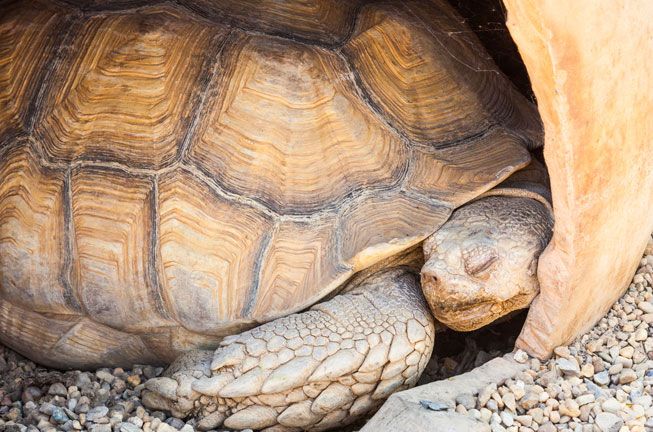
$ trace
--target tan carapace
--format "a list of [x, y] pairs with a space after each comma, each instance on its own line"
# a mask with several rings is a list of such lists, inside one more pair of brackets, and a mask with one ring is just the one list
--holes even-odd
[[423, 241], [448, 219], [453, 210], [481, 195], [530, 162], [529, 151], [541, 143], [541, 128], [536, 111], [497, 69], [473, 35], [444, 1], [228, 0], [128, 1], [58, 1], [4, 2], [0, 22], [0, 341], [40, 363], [65, 368], [129, 365], [136, 363], [167, 363], [192, 348], [215, 348], [223, 337], [305, 309], [338, 292], [352, 276]]

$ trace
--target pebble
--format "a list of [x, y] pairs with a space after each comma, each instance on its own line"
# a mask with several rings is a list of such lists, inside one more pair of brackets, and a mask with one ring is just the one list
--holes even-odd
[[653, 313], [653, 304], [647, 301], [643, 301], [639, 303], [638, 304], [638, 308], [644, 312], [646, 314]]
[[571, 376], [580, 376], [580, 370], [578, 362], [575, 358], [561, 358], [557, 359], [556, 363], [559, 369], [563, 374]]
[[500, 417], [503, 424], [508, 427], [513, 426], [514, 422], [514, 418], [513, 417], [510, 413], [506, 411], [502, 411], [500, 414]]
[[623, 369], [619, 376], [619, 383], [622, 384], [627, 384], [632, 382], [636, 380], [637, 378], [637, 374], [631, 369]]
[[585, 394], [580, 396], [579, 395], [576, 399], [576, 403], [577, 402], [579, 406], [585, 405], [591, 403], [595, 401], [595, 396], [592, 394]]
[[122, 422], [124, 423], [120, 423], [119, 430], [121, 432], [139, 432], [143, 430], [139, 427], [131, 423], [127, 422]]
[[62, 396], [67, 396], [67, 388], [61, 383], [54, 383], [49, 387], [48, 392], [49, 395]]
[[596, 424], [602, 432], [619, 432], [624, 423], [622, 419], [618, 416], [612, 413], [601, 412], [597, 415], [595, 419]]
[[517, 362], [522, 364], [527, 362], [529, 358], [528, 354], [524, 351], [520, 349], [519, 349], [514, 353], [514, 358]]
[[593, 378], [596, 383], [600, 385], [607, 386], [610, 382], [610, 376], [608, 371], [603, 371], [596, 374], [595, 374]]
[[106, 406], [99, 406], [88, 411], [86, 415], [87, 422], [88, 421], [94, 422], [104, 417], [108, 414], [109, 410]]
[[611, 398], [604, 401], [601, 405], [601, 407], [604, 411], [612, 413], [616, 413], [620, 411], [623, 407], [622, 403], [615, 399], [616, 398]]

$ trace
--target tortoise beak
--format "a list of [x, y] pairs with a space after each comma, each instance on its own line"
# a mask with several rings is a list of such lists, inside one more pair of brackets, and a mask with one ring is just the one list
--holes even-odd
[[454, 275], [440, 271], [426, 263], [421, 272], [421, 284], [424, 295], [435, 318], [448, 327], [458, 331], [472, 331], [482, 327], [513, 311], [527, 307], [535, 296], [537, 292], [524, 292], [520, 290], [504, 290], [508, 292], [517, 292], [514, 296], [505, 299], [499, 298], [486, 290], [483, 281], [476, 281], [469, 277]]

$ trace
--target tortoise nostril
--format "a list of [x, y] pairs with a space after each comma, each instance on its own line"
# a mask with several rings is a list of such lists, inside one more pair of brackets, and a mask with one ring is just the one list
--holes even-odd
[[428, 273], [422, 273], [421, 275], [421, 279], [422, 285], [436, 285], [438, 281], [438, 279], [435, 275]]

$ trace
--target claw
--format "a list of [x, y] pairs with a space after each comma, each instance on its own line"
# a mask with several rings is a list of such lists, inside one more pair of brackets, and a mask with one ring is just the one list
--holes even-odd
[[165, 372], [165, 377], [148, 380], [142, 399], [146, 406], [167, 411], [182, 418], [192, 414], [198, 418], [197, 430], [209, 430], [224, 427], [234, 429], [261, 429], [267, 432], [283, 431], [318, 430], [344, 426], [377, 406], [394, 391], [408, 387], [416, 382], [430, 354], [434, 329], [432, 320], [422, 324], [414, 317], [428, 314], [416, 276], [400, 268], [379, 274], [372, 282], [362, 285], [375, 299], [375, 306], [363, 296], [343, 294], [307, 312], [279, 319], [224, 341], [214, 353], [204, 352], [185, 354]]

